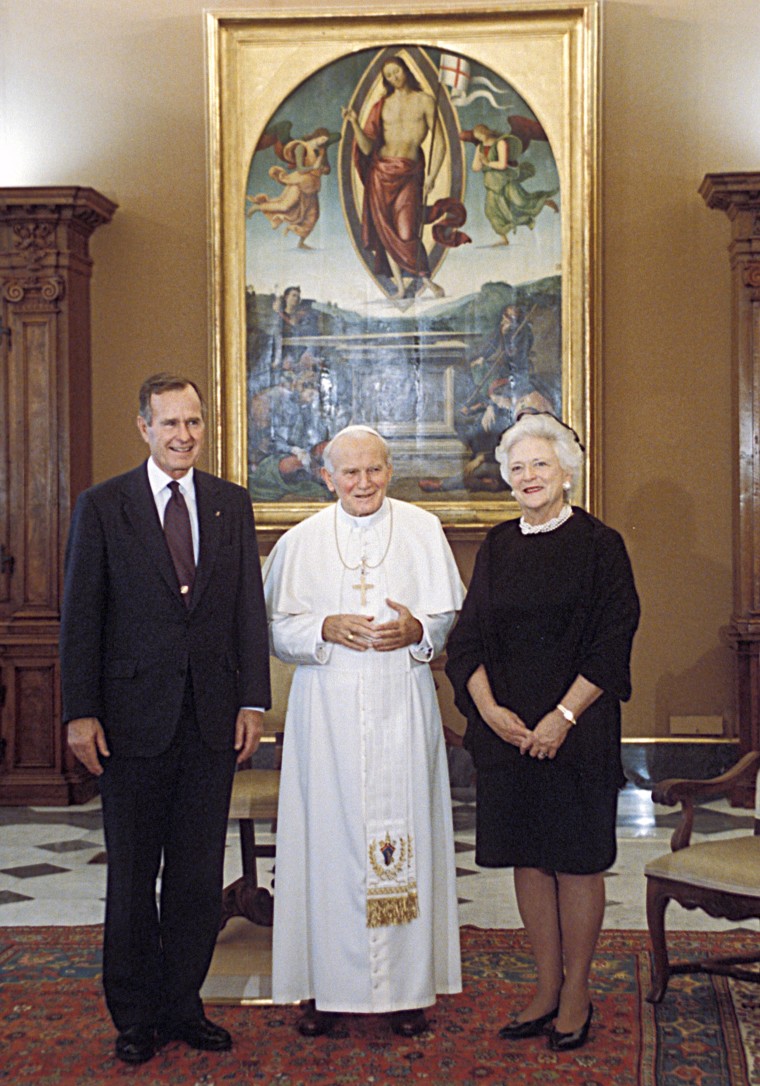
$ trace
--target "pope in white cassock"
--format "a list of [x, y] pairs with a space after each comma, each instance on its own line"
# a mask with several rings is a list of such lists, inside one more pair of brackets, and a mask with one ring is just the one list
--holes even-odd
[[309, 1001], [297, 1027], [306, 1037], [329, 1033], [341, 1012], [390, 1013], [394, 1032], [412, 1037], [427, 1027], [423, 1008], [434, 1004], [437, 994], [462, 990], [450, 790], [441, 721], [429, 661], [441, 652], [465, 593], [438, 518], [413, 505], [385, 497], [392, 472], [386, 441], [368, 427], [352, 426], [340, 432], [325, 449], [323, 477], [339, 500], [291, 529], [277, 543], [265, 565], [264, 577], [272, 650], [279, 659], [297, 664], [287, 710], [279, 804], [273, 944], [273, 997], [276, 1002]]

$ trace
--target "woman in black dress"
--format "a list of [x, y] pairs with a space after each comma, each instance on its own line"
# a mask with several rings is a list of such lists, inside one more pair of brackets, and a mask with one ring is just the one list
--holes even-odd
[[614, 863], [617, 795], [624, 782], [620, 751], [620, 701], [630, 697], [629, 655], [639, 616], [639, 603], [625, 546], [619, 534], [569, 502], [569, 492], [580, 475], [583, 450], [574, 431], [548, 413], [524, 413], [502, 437], [496, 456], [523, 514], [492, 529], [482, 544], [460, 618], [449, 640], [447, 669], [459, 708], [468, 721], [465, 741], [477, 768], [477, 862], [484, 867], [513, 867], [517, 902], [537, 965], [537, 987], [533, 998], [499, 1033], [511, 1041], [548, 1032], [548, 1045], [555, 1050], [575, 1049], [586, 1042], [593, 1011], [589, 991], [589, 972], [605, 910], [604, 871]]

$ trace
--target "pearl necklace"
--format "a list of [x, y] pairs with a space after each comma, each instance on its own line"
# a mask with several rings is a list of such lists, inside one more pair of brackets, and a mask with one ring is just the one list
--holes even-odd
[[553, 531], [567, 521], [573, 514], [572, 507], [568, 504], [564, 504], [559, 514], [547, 522], [535, 525], [526, 522], [524, 517], [521, 517], [519, 525], [522, 534], [526, 535], [541, 534]]

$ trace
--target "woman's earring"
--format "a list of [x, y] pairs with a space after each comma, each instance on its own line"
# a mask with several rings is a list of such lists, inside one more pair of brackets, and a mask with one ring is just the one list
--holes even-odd
[[569, 482], [565, 482], [564, 484], [563, 482], [563, 488], [566, 492], [570, 490], [570, 488], [571, 484]]

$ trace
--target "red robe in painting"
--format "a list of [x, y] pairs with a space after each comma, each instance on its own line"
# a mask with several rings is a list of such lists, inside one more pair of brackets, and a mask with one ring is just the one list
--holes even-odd
[[374, 253], [374, 274], [390, 276], [391, 272], [386, 253], [390, 255], [403, 271], [415, 276], [429, 277], [430, 272], [427, 254], [421, 242], [424, 209], [423, 188], [425, 173], [425, 159], [421, 151], [416, 161], [398, 157], [380, 157], [379, 150], [383, 143], [382, 109], [385, 99], [381, 98], [372, 108], [364, 130], [373, 143], [373, 150], [369, 156], [364, 156], [356, 143], [354, 147], [355, 162], [365, 188], [362, 216], [362, 243], [364, 248]]

